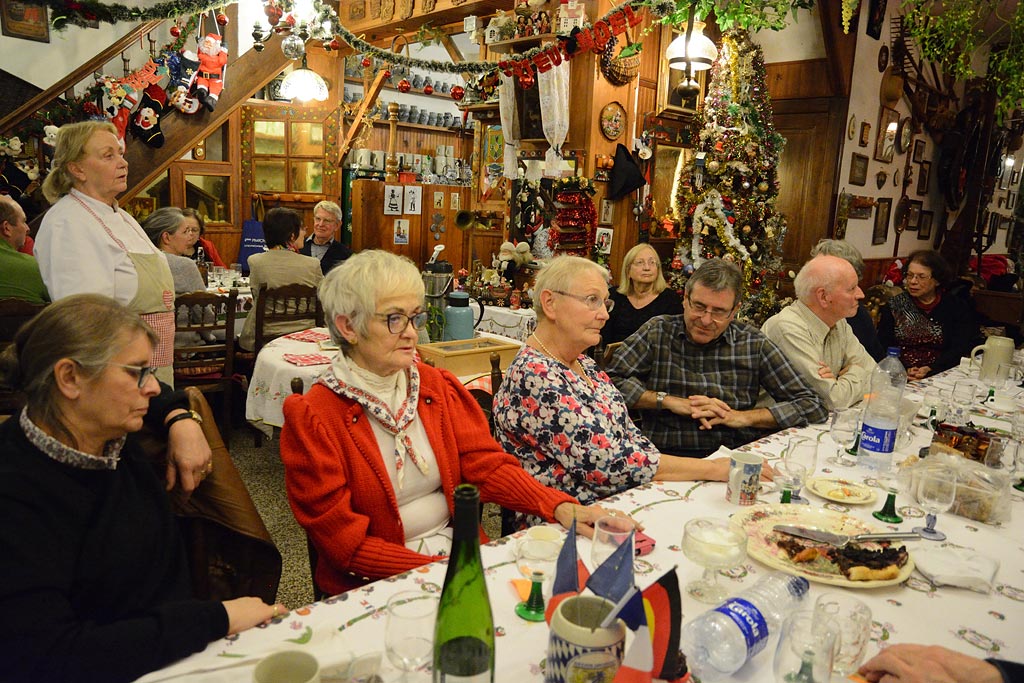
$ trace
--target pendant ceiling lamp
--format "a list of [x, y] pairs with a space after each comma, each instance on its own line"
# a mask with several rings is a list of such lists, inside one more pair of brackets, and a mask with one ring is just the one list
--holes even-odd
[[687, 27], [687, 31], [674, 39], [666, 50], [666, 56], [670, 68], [691, 71], [709, 70], [719, 54], [714, 43], [703, 32], [704, 22], [693, 20], [692, 8]]
[[307, 101], [311, 100], [322, 101], [326, 100], [328, 96], [328, 86], [320, 75], [308, 68], [306, 56], [302, 55], [302, 67], [295, 69], [286, 76], [281, 85], [280, 92], [281, 96], [287, 99], [296, 99], [302, 101]]

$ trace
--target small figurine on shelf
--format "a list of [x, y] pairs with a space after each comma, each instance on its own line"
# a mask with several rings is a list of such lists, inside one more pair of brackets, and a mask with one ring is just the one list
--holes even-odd
[[515, 245], [511, 242], [503, 242], [500, 248], [495, 267], [498, 273], [502, 279], [512, 280], [518, 266], [516, 259], [517, 254]]
[[544, 35], [550, 33], [551, 27], [551, 23], [549, 15], [547, 11], [542, 10], [535, 15], [533, 23], [535, 34], [540, 35]]

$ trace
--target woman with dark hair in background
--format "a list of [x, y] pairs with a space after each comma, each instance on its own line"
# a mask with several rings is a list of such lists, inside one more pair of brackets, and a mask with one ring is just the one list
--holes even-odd
[[949, 292], [954, 276], [951, 266], [939, 253], [929, 250], [920, 250], [909, 255], [904, 272], [904, 291], [890, 299], [887, 305], [882, 308], [878, 331], [879, 341], [886, 347], [895, 346], [901, 349], [901, 359], [910, 379], [921, 379], [953, 367], [971, 350], [979, 329], [969, 302]]

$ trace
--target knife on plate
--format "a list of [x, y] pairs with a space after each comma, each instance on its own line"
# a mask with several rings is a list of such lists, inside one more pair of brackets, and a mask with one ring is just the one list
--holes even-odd
[[778, 532], [827, 544], [837, 547], [844, 547], [851, 542], [858, 542], [892, 540], [913, 540], [922, 538], [917, 532], [890, 532], [870, 533], [855, 535], [847, 535], [837, 534], [816, 529], [790, 525], [774, 525], [773, 530]]

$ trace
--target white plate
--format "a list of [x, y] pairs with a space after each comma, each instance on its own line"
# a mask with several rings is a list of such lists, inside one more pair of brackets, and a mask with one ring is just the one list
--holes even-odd
[[[731, 521], [745, 529], [748, 535], [748, 556], [772, 568], [794, 575], [803, 576], [810, 581], [831, 585], [860, 589], [873, 588], [900, 584], [909, 577], [916, 565], [910, 556], [896, 578], [887, 580], [863, 581], [850, 581], [831, 562], [794, 563], [785, 551], [778, 547], [777, 541], [786, 535], [774, 531], [773, 527], [778, 524], [788, 524], [846, 535], [877, 532], [882, 530], [852, 517], [824, 509], [817, 509], [807, 506], [786, 504], [769, 506], [759, 505], [733, 516]], [[882, 548], [878, 543], [867, 542], [859, 545], [871, 549]], [[804, 540], [805, 544], [825, 546]]]
[[831, 501], [849, 504], [865, 504], [875, 501], [877, 496], [874, 489], [864, 484], [855, 482], [839, 477], [831, 477], [822, 476], [809, 479], [806, 484], [807, 489], [819, 496]]

